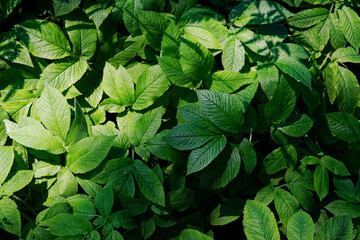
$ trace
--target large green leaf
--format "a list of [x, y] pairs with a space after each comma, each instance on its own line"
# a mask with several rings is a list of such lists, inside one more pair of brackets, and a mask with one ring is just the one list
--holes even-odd
[[351, 114], [338, 112], [332, 112], [334, 113], [330, 113], [326, 114], [326, 119], [330, 130], [333, 135], [344, 141], [349, 142], [355, 142], [360, 141], [360, 122], [353, 116]]
[[235, 133], [239, 132], [240, 128], [244, 122], [244, 117], [241, 106], [238, 100], [234, 96], [217, 91], [211, 90], [198, 90], [197, 95], [199, 100], [200, 108], [203, 113], [209, 120], [211, 122], [220, 129], [226, 132]]
[[299, 12], [294, 15], [290, 18], [288, 20], [288, 24], [291, 26], [299, 28], [305, 28], [310, 27], [320, 22], [325, 19], [329, 14], [329, 10], [324, 8], [314, 8], [310, 9], [307, 9]]
[[214, 60], [212, 53], [208, 50], [201, 44], [199, 42], [195, 42], [182, 37], [180, 45], [180, 63], [184, 73], [189, 77], [197, 81], [200, 81], [212, 68]]
[[270, 55], [270, 51], [266, 42], [261, 37], [261, 36], [246, 28], [241, 28], [236, 31], [236, 38], [244, 44], [254, 52], [260, 55], [264, 56], [268, 56]]
[[146, 164], [139, 160], [135, 160], [134, 162], [133, 169], [133, 173], [136, 180], [142, 193], [143, 193], [145, 197], [154, 203], [159, 205], [161, 206], [165, 206], [165, 195], [163, 187], [158, 177], [157, 176]]
[[184, 36], [191, 39], [192, 38], [196, 40], [207, 48], [210, 49], [222, 49], [222, 47], [218, 41], [213, 34], [212, 34], [208, 31], [202, 28], [193, 26], [188, 26], [190, 27], [186, 27], [182, 30], [184, 31]]
[[140, 0], [127, 0], [123, 8], [123, 18], [125, 26], [129, 33], [133, 36], [137, 35], [140, 27], [138, 17], [139, 12], [143, 9], [143, 6]]
[[34, 125], [26, 126], [21, 128], [17, 125], [7, 120], [4, 120], [9, 137], [21, 144], [27, 147], [33, 148], [39, 150], [44, 150], [50, 153], [55, 154], [62, 154], [65, 150], [63, 143], [60, 138], [56, 137], [43, 127]]
[[22, 189], [26, 186], [32, 181], [34, 173], [34, 171], [30, 170], [21, 170], [16, 172], [16, 174], [3, 184], [0, 190], [0, 196], [5, 196], [10, 197], [13, 193], [18, 191]]
[[211, 163], [220, 153], [225, 147], [227, 141], [225, 136], [220, 136], [222, 137], [216, 137], [200, 148], [193, 150], [190, 155], [189, 158], [187, 166], [187, 173], [188, 175], [192, 173], [197, 172], [201, 170]]
[[3, 198], [5, 199], [0, 199], [0, 219], [1, 219], [0, 223], [0, 227], [6, 231], [10, 233], [14, 234], [20, 237], [21, 233], [21, 224], [20, 213], [15, 202], [9, 198]]
[[169, 80], [167, 78], [164, 73], [161, 69], [159, 65], [157, 65], [149, 68], [143, 72], [137, 82], [135, 97], [136, 99], [132, 107], [136, 110], [141, 110], [146, 108], [152, 105], [158, 97], [162, 96], [165, 91], [169, 88], [170, 84]]
[[329, 177], [327, 169], [323, 166], [319, 165], [316, 169], [314, 173], [314, 186], [317, 194], [320, 200], [320, 201], [328, 194], [329, 188]]
[[94, 169], [101, 163], [106, 156], [111, 147], [111, 144], [115, 138], [115, 136], [92, 136], [83, 139], [76, 143], [70, 146], [68, 150], [66, 165], [73, 173], [84, 173]]
[[340, 21], [337, 14], [333, 13], [330, 13], [329, 16], [330, 22], [329, 20], [330, 36], [330, 42], [331, 44], [335, 49], [345, 47], [346, 45], [346, 41]]
[[281, 221], [286, 228], [288, 222], [292, 215], [293, 215], [298, 211], [299, 207], [299, 203], [295, 197], [290, 193], [280, 188], [276, 188], [275, 190], [274, 201], [275, 207]]
[[12, 147], [8, 146], [3, 146], [1, 147], [0, 148], [0, 185], [4, 182], [8, 175], [10, 171], [13, 164], [14, 158], [14, 152]]
[[350, 176], [350, 174], [346, 167], [344, 163], [336, 159], [329, 156], [323, 156], [320, 160], [321, 165], [322, 165], [328, 169], [331, 172], [337, 175], [344, 176]]
[[37, 57], [49, 59], [60, 59], [70, 55], [71, 48], [68, 41], [65, 36], [61, 30], [56, 24], [49, 21], [41, 20], [29, 20], [22, 23], [18, 25], [21, 30], [20, 35], [20, 39], [25, 46], [29, 49], [30, 53]]
[[276, 222], [274, 215], [269, 208], [262, 203], [252, 200], [247, 200], [244, 209], [244, 216], [243, 223], [244, 229], [247, 239], [252, 240], [280, 240], [279, 230], [278, 230]]
[[70, 127], [70, 108], [64, 96], [56, 89], [48, 85], [46, 85], [42, 92], [40, 99], [37, 103], [37, 107], [41, 121], [48, 130], [63, 140], [65, 140]]
[[222, 54], [222, 63], [225, 70], [227, 70], [235, 72], [239, 72], [243, 67], [245, 63], [245, 50], [241, 42], [234, 36], [225, 44], [224, 50]]
[[50, 231], [53, 235], [58, 236], [66, 236], [85, 235], [89, 233], [93, 228], [93, 225], [88, 221], [81, 218], [68, 213], [62, 213], [52, 218], [52, 219], [49, 226]]
[[301, 210], [300, 210], [291, 217], [288, 222], [287, 231], [287, 236], [289, 240], [304, 240], [313, 239], [314, 233], [314, 224], [312, 219], [309, 214]]
[[103, 72], [103, 80], [102, 85], [105, 92], [108, 96], [112, 98], [120, 101], [123, 105], [128, 106], [134, 102], [135, 98], [134, 84], [132, 79], [127, 70], [121, 65], [119, 65], [118, 69], [114, 68], [110, 63], [106, 63]]
[[39, 82], [43, 84], [47, 83], [57, 89], [61, 92], [65, 90], [71, 86], [75, 83], [84, 75], [87, 70], [89, 66], [87, 62], [83, 60], [79, 60], [78, 58], [66, 58], [52, 63], [47, 66], [42, 73]]
[[353, 225], [349, 216], [337, 216], [337, 217], [329, 219], [318, 231], [314, 239], [315, 240], [326, 240], [330, 239], [335, 240], [349, 240], [353, 239]]
[[344, 6], [338, 11], [340, 21], [342, 25], [342, 29], [345, 36], [348, 41], [355, 49], [358, 53], [360, 46], [360, 19], [356, 12], [352, 9], [350, 7]]
[[81, 1], [82, 0], [73, 0], [69, 1], [67, 0], [52, 0], [55, 16], [58, 17], [69, 13], [75, 9], [76, 8], [77, 8]]
[[95, 200], [96, 207], [98, 210], [101, 216], [105, 217], [109, 217], [111, 213], [112, 208], [114, 203], [114, 194], [112, 189], [108, 187], [106, 187], [97, 193]]
[[341, 200], [336, 200], [325, 206], [325, 208], [336, 216], [340, 215], [351, 216], [351, 218], [359, 218], [360, 216], [360, 206], [357, 204]]

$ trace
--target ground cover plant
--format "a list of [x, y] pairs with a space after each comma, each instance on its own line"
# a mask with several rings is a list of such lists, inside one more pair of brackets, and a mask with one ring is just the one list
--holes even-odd
[[360, 3], [356, 0], [213, 0], [209, 1], [183, 0], [1, 0], [0, 6], [0, 239], [73, 239], [173, 239], [186, 240], [235, 239], [344, 240], [360, 239], [360, 87], [356, 76], [360, 61], [360, 19], [357, 13]]

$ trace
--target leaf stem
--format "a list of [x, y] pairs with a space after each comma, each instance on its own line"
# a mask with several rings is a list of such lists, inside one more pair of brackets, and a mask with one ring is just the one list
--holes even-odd
[[330, 58], [330, 54], [329, 52], [326, 56], [326, 57], [323, 61], [319, 68], [321, 71], [322, 69], [326, 63], [329, 58]]

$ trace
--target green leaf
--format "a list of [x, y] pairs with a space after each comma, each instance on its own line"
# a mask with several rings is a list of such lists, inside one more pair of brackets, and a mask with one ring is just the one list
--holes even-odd
[[290, 116], [295, 106], [296, 100], [295, 92], [290, 85], [285, 77], [281, 77], [279, 84], [275, 91], [273, 96], [270, 100], [266, 105], [265, 110], [265, 115], [268, 122], [273, 123], [280, 122], [284, 120]]
[[297, 152], [295, 148], [291, 145], [286, 145], [276, 149], [266, 156], [263, 163], [266, 171], [269, 174], [273, 174], [278, 172], [281, 170], [286, 168], [287, 163], [294, 165], [297, 161]]
[[18, 25], [20, 29], [20, 39], [23, 44], [29, 49], [30, 53], [37, 57], [48, 59], [60, 59], [70, 55], [71, 48], [68, 41], [63, 33], [59, 27], [55, 23], [48, 21], [42, 20], [36, 19], [38, 20], [28, 20]]
[[10, 197], [13, 193], [18, 191], [22, 189], [26, 186], [31, 182], [33, 178], [34, 172], [30, 170], [19, 170], [18, 172], [7, 181], [3, 184], [0, 190], [0, 195]]
[[111, 147], [111, 144], [115, 138], [115, 136], [92, 136], [83, 139], [76, 143], [70, 146], [68, 151], [66, 165], [73, 173], [84, 173], [92, 170], [98, 166], [103, 160], [106, 156]]
[[65, 98], [58, 90], [54, 88], [49, 85], [46, 85], [42, 92], [40, 99], [37, 103], [37, 107], [41, 121], [48, 130], [63, 140], [65, 140], [70, 127], [70, 108]]
[[61, 167], [61, 165], [53, 164], [52, 162], [48, 162], [44, 160], [40, 161], [39, 161], [32, 164], [32, 167], [35, 172], [34, 177], [37, 178], [52, 176], [56, 175], [59, 171]]
[[28, 51], [22, 44], [15, 39], [13, 32], [5, 32], [7, 33], [2, 33], [0, 36], [0, 57], [1, 57], [11, 62], [26, 65], [33, 68], [33, 64]]
[[161, 47], [161, 45], [162, 37], [166, 29], [169, 24], [169, 20], [166, 16], [165, 14], [151, 11], [139, 11], [138, 15], [138, 19], [140, 24], [140, 27], [148, 42], [150, 46], [156, 50], [160, 51]]
[[244, 138], [238, 147], [239, 149], [243, 164], [244, 164], [245, 170], [246, 173], [251, 174], [256, 166], [257, 162], [257, 158], [256, 153], [254, 149], [253, 144], [245, 138]]
[[76, 58], [66, 58], [68, 59], [63, 59], [52, 63], [47, 66], [42, 73], [38, 84], [43, 84], [47, 83], [62, 92], [71, 86], [79, 80], [84, 75], [87, 70], [89, 66], [87, 62], [83, 60], [80, 60]]
[[15, 202], [9, 198], [3, 198], [5, 199], [0, 199], [0, 224], [1, 228], [8, 232], [16, 235], [20, 237], [21, 233], [21, 224], [20, 213]]
[[166, 77], [164, 73], [161, 69], [159, 65], [157, 65], [149, 68], [143, 72], [138, 80], [135, 95], [136, 99], [132, 107], [136, 110], [141, 110], [146, 108], [150, 106], [154, 103], [156, 99], [163, 95], [164, 92], [169, 88], [170, 84], [169, 80]]
[[75, 177], [71, 171], [65, 168], [61, 168], [57, 176], [57, 181], [53, 187], [53, 192], [52, 194], [49, 190], [49, 195], [60, 195], [64, 197], [68, 197], [74, 195], [78, 192], [78, 185]]
[[279, 77], [279, 72], [275, 65], [271, 63], [264, 63], [266, 64], [262, 64], [258, 65], [257, 72], [257, 77], [261, 86], [262, 89], [270, 100], [273, 96], [275, 91], [278, 85]]
[[139, 12], [143, 9], [143, 6], [140, 0], [127, 0], [123, 8], [123, 18], [125, 26], [129, 33], [133, 36], [137, 35], [139, 31], [140, 27], [138, 20], [138, 16]]
[[282, 124], [277, 129], [289, 136], [294, 137], [300, 137], [307, 133], [312, 127], [314, 122], [308, 115], [304, 114], [294, 114]]
[[191, 229], [184, 229], [180, 234], [179, 239], [182, 240], [211, 240], [214, 239], [202, 233], [197, 230]]
[[[170, 23], [166, 29], [162, 38], [161, 47], [161, 56], [163, 57], [167, 57], [177, 59], [181, 58], [180, 57], [180, 49], [179, 51], [180, 43], [180, 37], [181, 33], [179, 29], [177, 27], [174, 22], [170, 22]], [[160, 67], [161, 65], [159, 61]]]
[[291, 26], [299, 28], [305, 28], [310, 27], [324, 20], [329, 14], [329, 10], [324, 8], [313, 8], [311, 9], [307, 9], [299, 12], [294, 15], [290, 18], [288, 20], [288, 24]]
[[351, 216], [351, 218], [359, 218], [360, 216], [360, 206], [357, 204], [341, 200], [336, 200], [325, 206], [325, 208], [336, 216], [344, 215], [347, 216]]
[[216, 137], [214, 138], [202, 147], [194, 150], [190, 154], [187, 166], [187, 175], [197, 172], [203, 169], [213, 161], [220, 153], [225, 147], [227, 140], [225, 136], [220, 136], [222, 137]]
[[7, 132], [10, 138], [23, 145], [27, 147], [33, 148], [39, 150], [44, 150], [50, 153], [55, 154], [62, 154], [65, 150], [63, 143], [58, 137], [56, 137], [43, 127], [32, 125], [34, 126], [28, 126], [20, 128], [18, 127], [12, 128], [13, 123], [7, 120], [4, 120]]
[[123, 66], [119, 65], [118, 69], [116, 69], [110, 64], [106, 62], [103, 72], [103, 78], [102, 85], [105, 92], [108, 96], [119, 101], [122, 104], [126, 106], [130, 106], [135, 100], [134, 84], [131, 77], [128, 72]]
[[161, 206], [165, 206], [165, 195], [163, 187], [158, 177], [157, 176], [146, 164], [139, 160], [135, 160], [134, 162], [133, 169], [133, 173], [140, 190], [144, 195], [144, 196], [152, 202]]
[[168, 79], [175, 85], [182, 87], [192, 87], [197, 84], [183, 72], [180, 62], [180, 60], [164, 56], [165, 57], [157, 57], [160, 66], [162, 70], [165, 74]]
[[[86, 15], [79, 11], [77, 11], [72, 14], [66, 17], [65, 24], [65, 29], [67, 32], [72, 43], [73, 50], [77, 55], [87, 59], [90, 59], [94, 54], [96, 50], [97, 34], [96, 29], [93, 23], [87, 19]], [[70, 1], [73, 2], [75, 1]]]
[[53, 235], [58, 236], [66, 236], [85, 235], [89, 233], [89, 232], [93, 230], [93, 228], [92, 224], [88, 221], [70, 214], [66, 213], [62, 213], [52, 218], [52, 219], [49, 226], [50, 231]]
[[354, 48], [358, 53], [360, 46], [360, 19], [356, 12], [352, 9], [346, 6], [344, 6], [336, 12], [338, 12], [340, 21], [342, 25], [342, 29], [346, 39]]
[[303, 84], [309, 88], [310, 89], [312, 89], [311, 79], [311, 75], [307, 67], [300, 62], [291, 58], [285, 57], [281, 57], [283, 58], [280, 58], [275, 61], [275, 65], [282, 71], [292, 77], [299, 82]]
[[274, 215], [268, 207], [261, 203], [253, 200], [247, 200], [244, 209], [244, 215], [243, 224], [246, 237], [250, 240], [280, 240], [279, 230], [278, 230], [276, 222]]
[[210, 224], [214, 226], [220, 226], [228, 224], [238, 219], [242, 214], [243, 206], [244, 206], [244, 202], [242, 199], [238, 198], [231, 198], [226, 200], [224, 204], [220, 204], [214, 209], [210, 215]]
[[360, 55], [351, 47], [347, 47], [345, 48], [339, 48], [336, 50], [331, 54], [331, 58], [333, 62], [340, 62], [344, 63], [348, 62], [355, 63], [360, 63]]
[[[95, 1], [84, 1], [83, 3], [84, 7], [84, 11], [85, 11], [89, 19], [93, 21], [94, 22], [97, 29], [99, 29], [100, 28], [102, 24], [111, 12], [112, 8], [112, 6], [106, 7], [108, 8], [103, 7], [99, 4], [95, 4], [94, 5]], [[97, 32], [100, 33], [102, 36], [101, 32]]]
[[96, 207], [98, 210], [101, 216], [105, 217], [109, 217], [111, 213], [112, 208], [114, 203], [114, 194], [112, 189], [108, 187], [105, 187], [97, 193], [95, 200]]
[[360, 141], [360, 122], [353, 116], [351, 114], [338, 112], [332, 112], [334, 113], [330, 113], [326, 114], [326, 119], [330, 130], [333, 135], [344, 141], [349, 142], [355, 142]]
[[205, 81], [205, 85], [210, 89], [219, 91], [227, 93], [231, 93], [236, 91], [237, 90], [242, 86], [249, 84], [250, 84], [254, 81], [252, 79], [245, 75], [225, 70], [226, 71], [219, 71], [212, 74], [208, 81]]
[[155, 222], [153, 218], [148, 219], [150, 220], [142, 221], [140, 225], [141, 233], [144, 239], [148, 239], [155, 231], [156, 227]]
[[338, 17], [338, 14], [332, 13], [330, 13], [329, 16], [330, 22], [329, 20], [330, 36], [330, 42], [334, 49], [342, 48], [346, 46], [346, 41], [340, 21]]
[[1, 147], [0, 148], [0, 186], [1, 186], [7, 177], [10, 171], [13, 164], [14, 158], [14, 152], [12, 147], [10, 146], [3, 146]]
[[240, 128], [244, 121], [244, 117], [241, 106], [238, 101], [234, 96], [217, 91], [211, 90], [199, 90], [196, 92], [199, 100], [200, 108], [204, 115], [211, 122], [217, 127], [222, 130], [226, 132], [235, 133], [239, 132]]
[[331, 172], [337, 175], [344, 176], [350, 176], [350, 174], [343, 162], [329, 156], [323, 156], [320, 160], [321, 165], [322, 165], [328, 169]]
[[337, 216], [337, 217], [329, 219], [318, 231], [314, 239], [315, 240], [326, 240], [330, 239], [335, 240], [349, 240], [353, 239], [353, 225], [349, 216]]
[[147, 112], [142, 116], [138, 119], [135, 125], [134, 139], [133, 143], [136, 147], [140, 144], [144, 144], [154, 136], [158, 130], [161, 124], [162, 120], [161, 118], [164, 112], [162, 108], [161, 107], [153, 109]]
[[82, 0], [74, 0], [70, 1], [64, 0], [52, 0], [53, 8], [54, 8], [55, 16], [58, 17], [69, 13], [75, 9], [76, 8], [77, 8], [81, 1]]
[[329, 177], [327, 169], [324, 166], [318, 165], [314, 173], [314, 185], [316, 192], [319, 197], [320, 201], [328, 194], [329, 190]]
[[164, 136], [165, 141], [171, 146], [177, 149], [182, 150], [189, 150], [194, 149], [200, 147], [204, 145], [208, 142], [216, 137], [215, 134], [203, 128], [198, 127], [195, 125], [187, 123], [175, 126], [169, 133]]
[[222, 54], [222, 64], [225, 70], [236, 72], [239, 72], [243, 67], [245, 63], [245, 50], [241, 42], [234, 36], [230, 38], [230, 39], [226, 44], [224, 48], [224, 50]]
[[197, 42], [194, 42], [190, 40], [185, 38], [181, 38], [180, 49], [180, 62], [183, 72], [189, 77], [199, 82], [212, 68], [214, 60], [212, 53], [208, 50], [201, 44]]
[[289, 240], [304, 240], [313, 239], [314, 233], [314, 224], [312, 219], [309, 214], [301, 210], [300, 210], [291, 217], [288, 222], [287, 231], [287, 236]]
[[294, 215], [299, 209], [299, 203], [295, 197], [293, 195], [286, 191], [280, 188], [276, 188], [275, 190], [274, 201], [275, 207], [281, 221], [286, 228], [288, 222], [292, 215]]
[[192, 27], [186, 27], [183, 29], [184, 33], [184, 37], [185, 36], [190, 39], [192, 39], [192, 38], [196, 40], [204, 46], [209, 49], [222, 49], [222, 47], [214, 35], [213, 35], [208, 31], [199, 27], [195, 27], [191, 26]]
[[66, 138], [66, 145], [69, 146], [73, 144], [86, 137], [87, 137], [88, 133], [88, 129], [86, 119], [84, 113], [81, 108], [81, 107], [77, 101], [75, 101], [75, 116], [74, 120], [73, 120], [68, 134]]
[[262, 56], [268, 56], [270, 55], [270, 51], [266, 42], [261, 37], [261, 36], [246, 28], [241, 28], [236, 31], [236, 38], [244, 44], [254, 52]]

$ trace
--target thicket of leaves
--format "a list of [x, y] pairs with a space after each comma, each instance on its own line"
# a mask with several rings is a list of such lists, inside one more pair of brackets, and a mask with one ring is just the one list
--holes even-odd
[[198, 3], [194, 0], [44, 0], [28, 1], [1, 1], [0, 68], [0, 239], [132, 239], [179, 239], [184, 240], [229, 239], [229, 232], [240, 239], [341, 240], [360, 239], [360, 86], [353, 70], [359, 66], [360, 31], [359, 2], [348, 0], [212, 0]]

